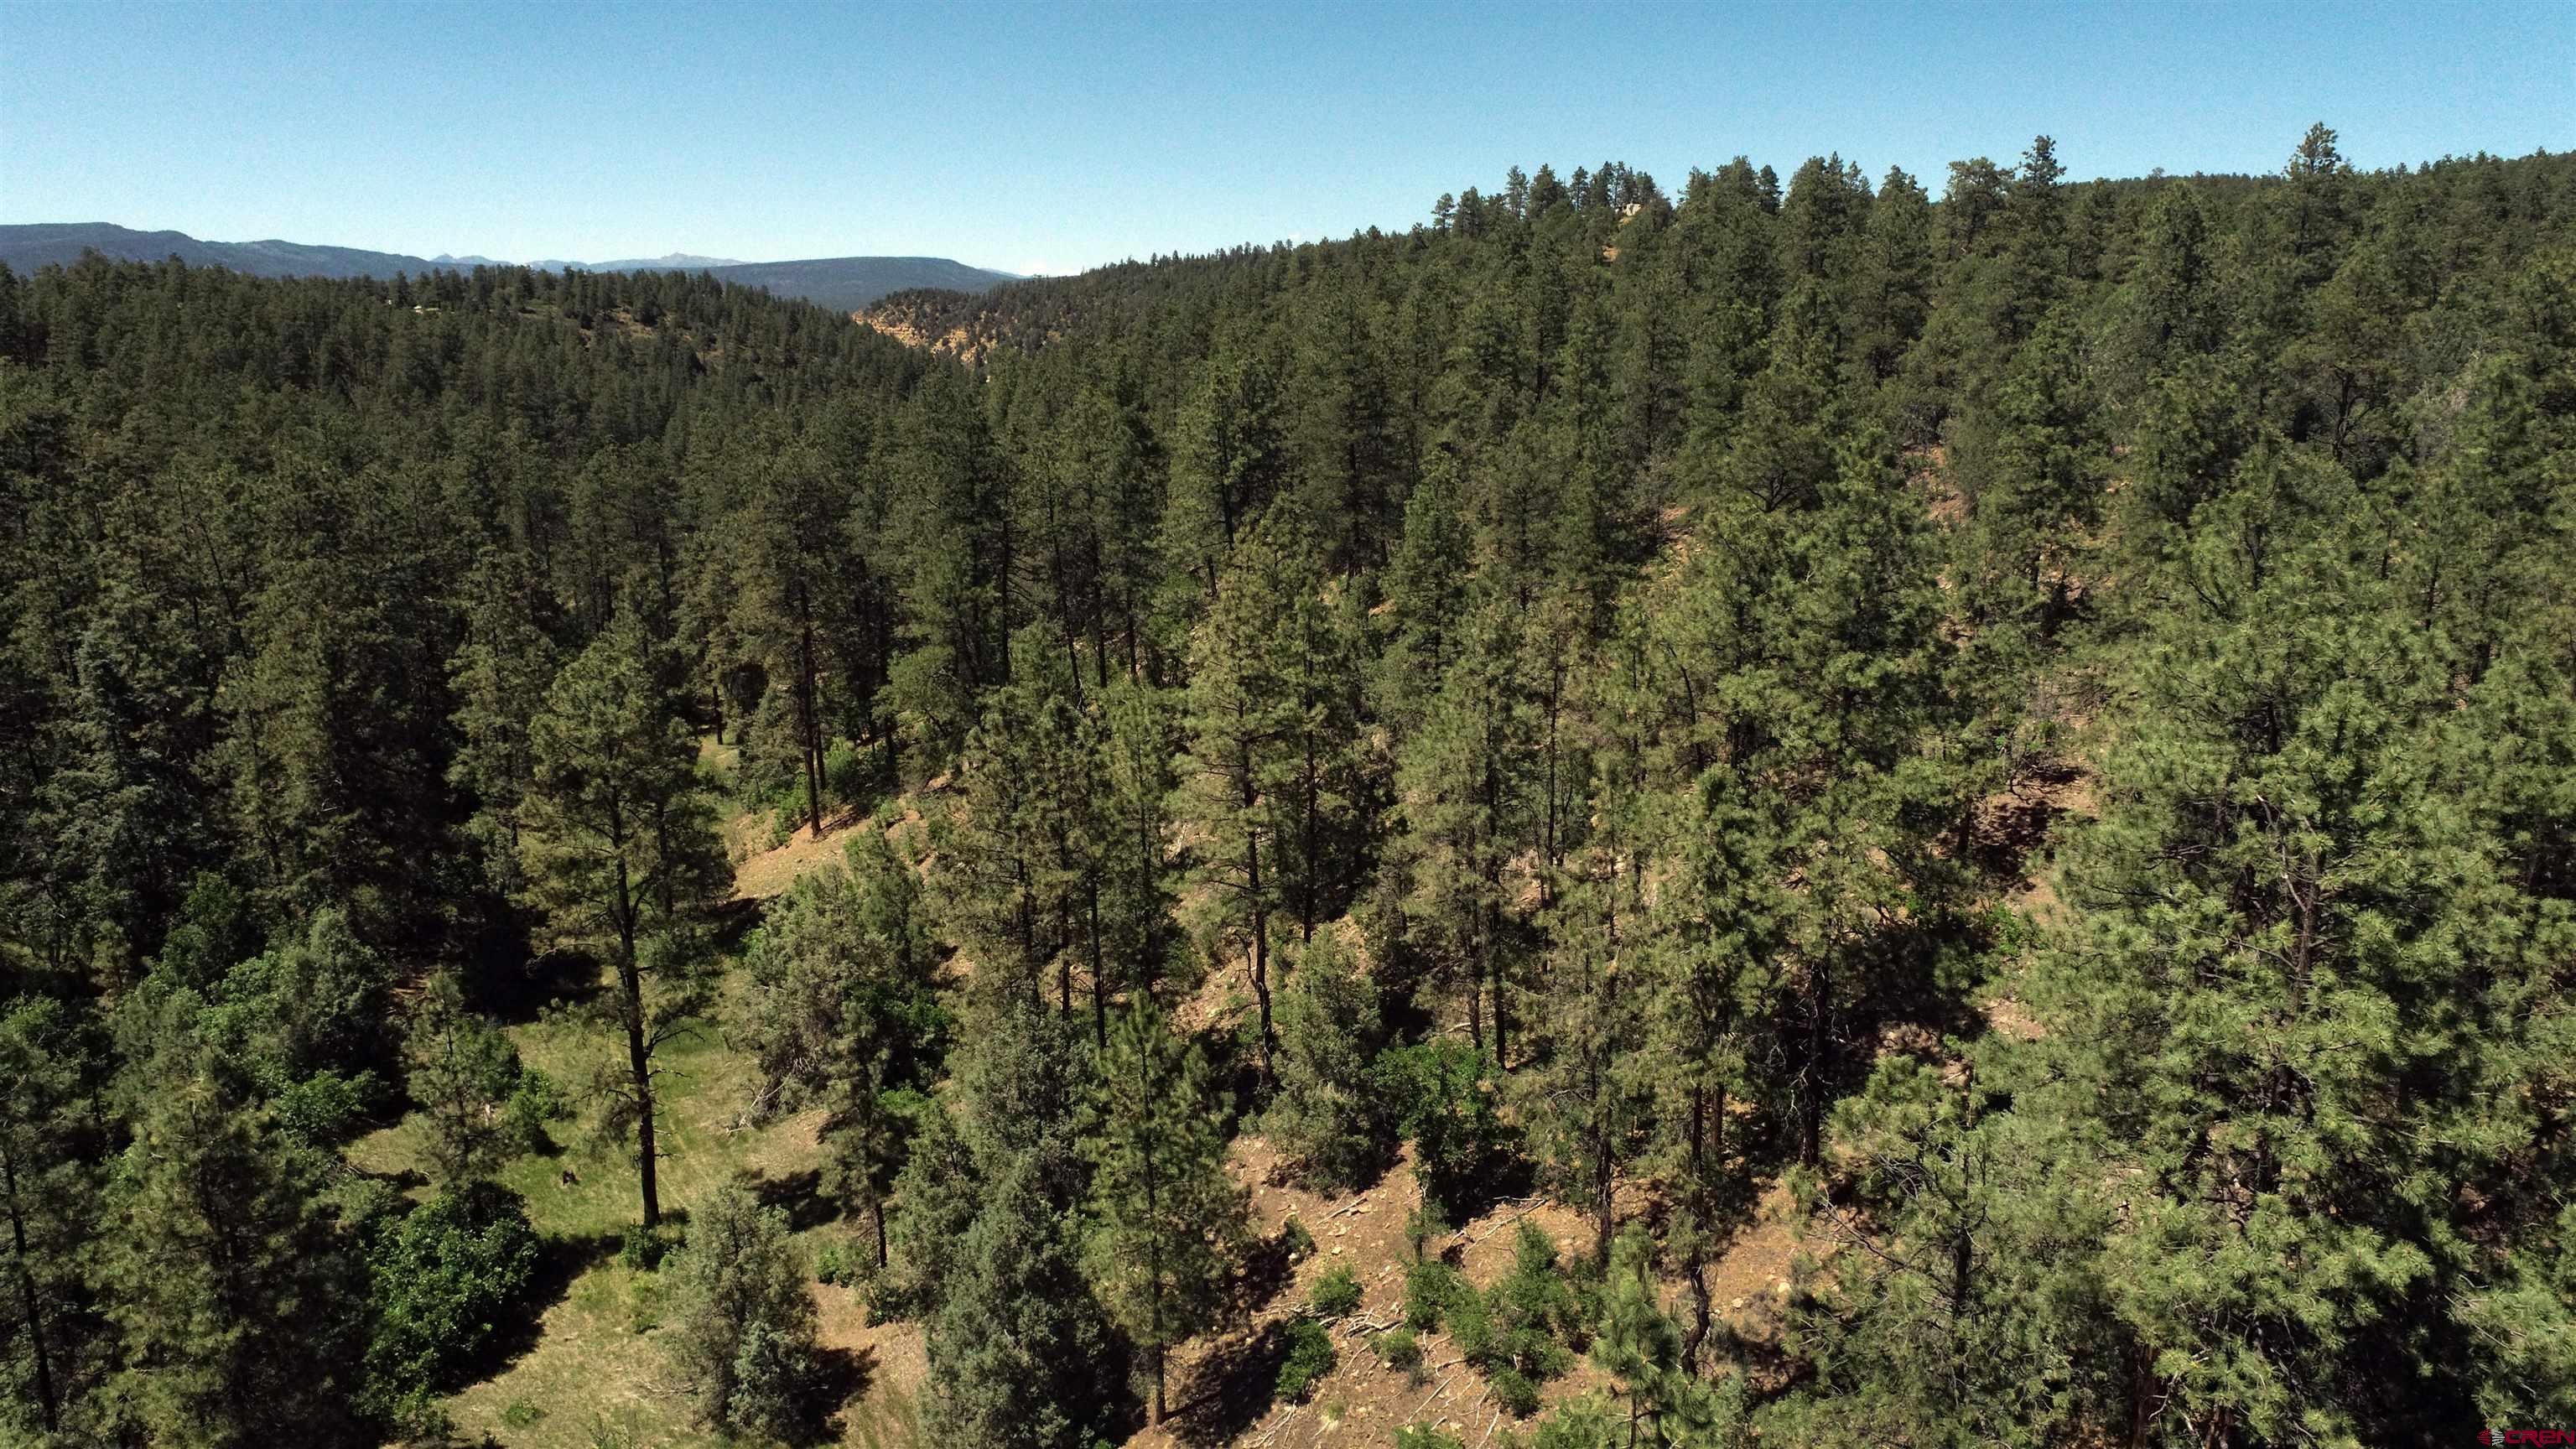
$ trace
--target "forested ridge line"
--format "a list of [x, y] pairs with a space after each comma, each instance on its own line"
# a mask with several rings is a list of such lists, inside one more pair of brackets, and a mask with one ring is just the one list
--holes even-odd
[[[818, 1324], [818, 1292], [918, 1329], [917, 1443], [1046, 1446], [1273, 1434], [1383, 1381], [1465, 1375], [1500, 1432], [1534, 1444], [2416, 1444], [2576, 1420], [2569, 995], [2576, 951], [2576, 160], [2547, 153], [2356, 172], [2318, 126], [2275, 177], [2068, 182], [2046, 136], [2013, 164], [1957, 162], [1941, 192], [1835, 158], [1694, 172], [1676, 193], [1618, 163], [1458, 192], [1410, 228], [881, 302], [947, 354], [707, 277], [478, 270], [388, 281], [279, 281], [95, 258], [0, 283], [0, 1427], [33, 1444], [589, 1443], [569, 1404], [486, 1418], [470, 1390], [547, 1351], [539, 1316], [617, 1275], [669, 1426], [760, 1442], [884, 1442], [883, 1393]], [[1309, 1223], [1257, 1231], [1241, 1166], [1253, 1151], [1303, 1191], [1403, 1190], [1409, 1261], [1385, 1284], [1317, 1262]], [[742, 1122], [814, 1121], [805, 1197], [697, 1171], [705, 1081], [740, 1082]], [[746, 915], [716, 829], [730, 813], [768, 842], [866, 820], [839, 860]], [[1772, 1197], [1809, 1235], [1776, 1307], [1734, 1313], [1714, 1279]], [[1580, 1215], [1477, 1283], [1456, 1230], [1508, 1198]], [[1464, 1449], [1409, 1393], [1357, 1436]], [[570, 1167], [578, 1141], [620, 1143], [611, 1213]]]

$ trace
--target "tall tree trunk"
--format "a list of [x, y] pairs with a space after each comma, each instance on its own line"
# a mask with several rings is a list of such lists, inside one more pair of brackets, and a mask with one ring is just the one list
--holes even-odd
[[1267, 913], [1264, 903], [1260, 864], [1259, 829], [1254, 814], [1258, 799], [1248, 744], [1240, 752], [1241, 803], [1243, 811], [1247, 866], [1247, 880], [1252, 926], [1252, 981], [1257, 1002], [1261, 1029], [1261, 1079], [1265, 1087], [1271, 1079], [1271, 1061], [1275, 1045], [1271, 995], [1267, 978]]
[[1820, 1160], [1825, 1100], [1833, 1068], [1833, 1033], [1830, 1019], [1833, 983], [1829, 968], [1821, 960], [1816, 964], [1811, 985], [1810, 1037], [1804, 1099], [1801, 1103], [1800, 1156], [1802, 1164], [1813, 1168]]
[[1317, 832], [1319, 824], [1319, 773], [1313, 731], [1304, 730], [1303, 806], [1301, 825], [1300, 944], [1310, 944], [1317, 914], [1316, 883], [1319, 872]]
[[809, 818], [813, 838], [820, 839], [823, 833], [820, 809], [820, 731], [814, 641], [809, 600], [800, 587], [798, 595], [800, 631], [799, 687], [803, 753], [809, 805]]
[[1694, 1086], [1690, 1096], [1688, 1153], [1689, 1191], [1699, 1223], [1691, 1238], [1685, 1272], [1693, 1296], [1693, 1322], [1681, 1346], [1680, 1361], [1685, 1371], [1696, 1375], [1698, 1355], [1712, 1327], [1711, 1295], [1706, 1272], [1712, 1228], [1706, 1184], [1713, 1167], [1706, 1135], [1710, 1108], [1704, 1090]]
[[628, 1048], [631, 1085], [638, 1113], [638, 1150], [644, 1226], [649, 1230], [658, 1226], [659, 1214], [653, 1092], [637, 954], [634, 911], [627, 868], [621, 853], [616, 874], [617, 906], [620, 934], [619, 975]]
[[48, 1433], [57, 1428], [57, 1398], [35, 1284], [29, 1262], [27, 1238], [15, 1183], [14, 1163], [4, 1154], [0, 1154], [0, 1191], [8, 1200], [11, 1231], [28, 1338], [31, 1346], [35, 1379], [42, 1422]]
[[1095, 1030], [1096, 1047], [1106, 1051], [1106, 1002], [1105, 969], [1100, 930], [1098, 873], [1096, 869], [1086, 874], [1086, 905], [1088, 924], [1087, 931], [1091, 970], [1091, 990]]

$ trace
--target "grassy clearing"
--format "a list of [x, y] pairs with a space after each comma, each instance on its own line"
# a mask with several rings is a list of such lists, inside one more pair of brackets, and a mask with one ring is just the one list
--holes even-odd
[[[553, 1275], [537, 1329], [493, 1376], [450, 1398], [446, 1407], [469, 1438], [486, 1433], [510, 1449], [592, 1449], [603, 1443], [693, 1448], [723, 1442], [693, 1428], [689, 1401], [671, 1384], [652, 1330], [659, 1322], [658, 1279], [619, 1262], [621, 1240], [642, 1218], [631, 1141], [597, 1141], [583, 1112], [550, 1127], [557, 1151], [515, 1158], [498, 1179], [525, 1198], [531, 1219], [549, 1246]], [[750, 1062], [726, 1046], [720, 1028], [709, 1024], [663, 1050], [660, 1192], [667, 1216], [678, 1218], [729, 1181], [747, 1181], [787, 1210], [812, 1254], [828, 1239], [852, 1232], [815, 1193], [815, 1117], [809, 1114], [746, 1127], [740, 1119], [754, 1087]], [[601, 1063], [620, 1059], [623, 1042], [612, 1027], [575, 1015], [557, 1015], [508, 1029], [524, 1060], [576, 1095]], [[417, 1114], [354, 1143], [348, 1156], [361, 1169], [404, 1178], [415, 1198], [428, 1195], [424, 1125]], [[909, 1398], [890, 1392], [884, 1401], [850, 1405], [848, 1444], [910, 1445]]]

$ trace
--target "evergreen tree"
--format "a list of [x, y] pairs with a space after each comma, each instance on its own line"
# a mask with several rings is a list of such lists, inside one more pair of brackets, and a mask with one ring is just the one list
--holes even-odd
[[1363, 1184], [1380, 1164], [1390, 1123], [1377, 1099], [1371, 1068], [1385, 1037], [1374, 985], [1360, 973], [1344, 934], [1329, 927], [1299, 951], [1279, 998], [1278, 1092], [1263, 1122], [1273, 1142], [1300, 1165], [1305, 1180], [1323, 1190], [1341, 1190]]
[[776, 904], [744, 957], [752, 992], [736, 1034], [762, 1068], [761, 1113], [820, 1103], [827, 1111], [819, 1132], [834, 1189], [871, 1218], [879, 1267], [888, 1262], [886, 1204], [904, 1160], [913, 1115], [942, 1053], [948, 1024], [934, 987], [938, 961], [927, 934], [918, 876], [874, 828], [854, 836], [844, 866], [805, 876]]
[[434, 976], [413, 1008], [406, 1034], [409, 1094], [426, 1116], [429, 1128], [429, 1155], [441, 1178], [453, 1187], [484, 1177], [526, 1144], [518, 1126], [503, 1109], [519, 1086], [523, 1072], [516, 1049], [503, 1034], [472, 1013], [453, 974]]
[[81, 1415], [78, 1401], [97, 1371], [100, 1330], [81, 1267], [99, 1228], [101, 1136], [93, 1096], [99, 1046], [75, 1009], [62, 1002], [33, 994], [12, 1000], [0, 1021], [0, 1072], [13, 1086], [0, 1097], [0, 1210], [8, 1221], [0, 1268], [7, 1278], [0, 1308], [14, 1350], [4, 1370], [9, 1418], [0, 1422], [29, 1435], [63, 1433]]
[[1225, 1141], [1218, 1129], [1206, 1068], [1198, 1052], [1175, 1036], [1157, 1007], [1143, 1001], [1123, 1014], [1099, 1068], [1084, 1141], [1094, 1163], [1091, 1210], [1096, 1223], [1085, 1259], [1109, 1318], [1150, 1357], [1153, 1382], [1150, 1423], [1165, 1420], [1165, 1360], [1168, 1348], [1206, 1327], [1223, 1301], [1230, 1247], [1242, 1231], [1243, 1197], [1225, 1173]]
[[816, 1309], [801, 1259], [778, 1209], [762, 1207], [747, 1189], [729, 1186], [692, 1211], [687, 1242], [664, 1269], [675, 1309], [665, 1337], [676, 1370], [695, 1396], [698, 1417], [721, 1430], [800, 1438], [815, 1418], [817, 1383]]
[[601, 1079], [613, 1099], [612, 1123], [634, 1130], [645, 1225], [660, 1222], [654, 1054], [688, 1029], [707, 1004], [704, 943], [684, 914], [708, 894], [713, 846], [695, 786], [693, 744], [649, 667], [653, 644], [631, 611], [563, 668], [530, 728], [534, 768], [524, 853], [533, 898], [562, 944], [600, 952], [614, 979], [611, 1008], [625, 1037], [624, 1070]]
[[293, 1150], [260, 1109], [237, 1105], [210, 1075], [164, 1057], [148, 1107], [108, 1186], [106, 1250], [98, 1271], [103, 1300], [123, 1343], [124, 1370], [108, 1389], [113, 1409], [152, 1443], [195, 1446], [248, 1446], [284, 1442], [357, 1445], [365, 1442], [352, 1401], [363, 1298], [356, 1260], [317, 1194], [313, 1165]]

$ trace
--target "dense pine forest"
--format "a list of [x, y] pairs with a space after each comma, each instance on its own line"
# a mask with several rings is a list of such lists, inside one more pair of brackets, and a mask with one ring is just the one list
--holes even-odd
[[0, 281], [0, 1437], [36, 1446], [649, 1445], [1092, 1446], [2431, 1445], [2576, 1419], [2576, 159], [2546, 153], [2356, 171], [2318, 126], [2276, 174], [2070, 182], [2050, 141], [1923, 179], [1830, 157], [1657, 179], [1615, 163], [1443, 195], [1418, 225], [883, 303], [870, 322], [701, 277], [524, 271], [300, 282], [96, 258]]

